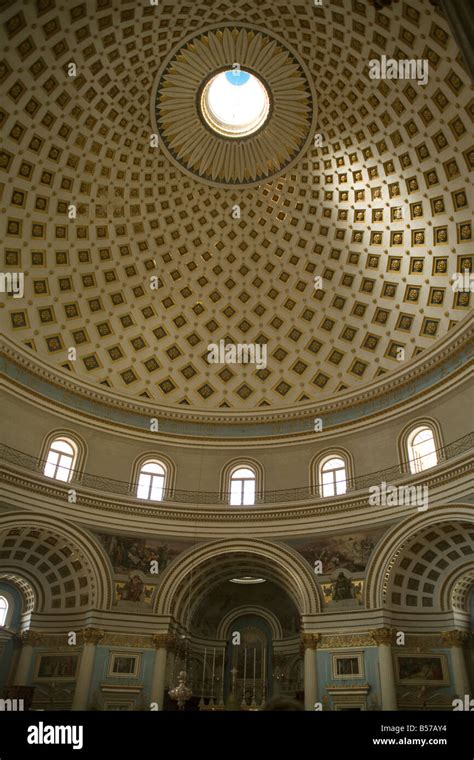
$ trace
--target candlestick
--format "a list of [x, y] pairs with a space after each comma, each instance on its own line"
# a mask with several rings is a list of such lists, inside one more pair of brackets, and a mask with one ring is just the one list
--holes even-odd
[[266, 644], [264, 644], [263, 647], [263, 653], [262, 676], [262, 703], [264, 703], [266, 698]]
[[251, 705], [252, 707], [256, 706], [255, 696], [256, 676], [256, 653], [257, 649], [255, 645], [254, 650], [254, 656], [253, 677], [253, 684], [252, 701]]
[[171, 676], [171, 682], [170, 686], [174, 686], [176, 683], [176, 671], [178, 656], [178, 652], [175, 652], [173, 660], [173, 664]]
[[205, 676], [205, 672], [207, 653], [207, 647], [205, 647], [203, 662], [203, 663], [202, 686], [200, 704], [200, 706], [204, 705], [204, 688]]
[[214, 704], [214, 684], [215, 666], [215, 662], [216, 650], [214, 646], [213, 651], [212, 672], [212, 676], [211, 695], [209, 704], [212, 705]]
[[238, 671], [237, 670], [234, 666], [231, 671], [232, 679], [232, 693], [235, 694], [235, 682]]
[[224, 705], [224, 686], [225, 664], [225, 645], [222, 652], [222, 667], [221, 688], [221, 693], [220, 698], [219, 705]]
[[244, 671], [243, 684], [242, 701], [242, 705], [246, 705], [245, 696], [246, 678], [247, 658], [247, 647], [245, 647], [244, 650]]

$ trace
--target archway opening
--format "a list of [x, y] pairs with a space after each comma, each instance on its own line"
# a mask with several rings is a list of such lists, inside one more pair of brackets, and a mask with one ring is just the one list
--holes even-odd
[[191, 567], [175, 586], [173, 597], [172, 614], [182, 627], [183, 633], [170, 681], [174, 683], [181, 667], [187, 669], [187, 684], [192, 690], [195, 709], [205, 709], [220, 705], [222, 709], [249, 710], [261, 710], [266, 700], [277, 693], [303, 701], [303, 683], [290, 678], [296, 660], [301, 659], [300, 642], [301, 599], [297, 594], [289, 568], [271, 561], [268, 557], [244, 551], [232, 551], [208, 558], [197, 566]]

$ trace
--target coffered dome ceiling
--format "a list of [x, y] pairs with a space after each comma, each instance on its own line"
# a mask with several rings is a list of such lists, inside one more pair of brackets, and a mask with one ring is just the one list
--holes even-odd
[[[473, 248], [468, 190], [473, 163], [472, 134], [474, 103], [468, 78], [445, 20], [424, 0], [398, 3], [380, 13], [363, 1], [335, 0], [319, 8], [308, 2], [207, 2], [147, 4], [112, 0], [71, 4], [40, 0], [2, 4], [1, 122], [5, 138], [2, 148], [2, 272], [26, 271], [24, 299], [8, 297], [1, 312], [3, 330], [54, 367], [95, 384], [169, 405], [239, 409], [291, 405], [353, 387], [400, 368], [398, 348], [405, 348], [405, 361], [432, 345], [466, 315], [470, 294], [452, 291], [452, 274], [472, 266]], [[192, 120], [189, 135], [173, 131], [179, 102], [215, 70], [234, 63], [232, 49], [224, 61], [227, 37], [244, 46], [244, 26], [259, 39], [261, 74], [275, 99], [282, 85], [279, 151], [264, 165], [267, 142], [255, 156], [255, 178], [244, 147], [225, 159], [203, 144]], [[426, 88], [410, 80], [370, 80], [367, 61], [382, 56], [429, 59], [430, 75]], [[207, 364], [207, 346], [223, 339], [235, 343], [268, 343], [268, 366]], [[206, 72], [203, 58], [191, 77], [180, 76], [199, 44], [215, 56]], [[286, 84], [297, 77], [298, 118], [288, 121]], [[174, 98], [164, 98], [165, 73]], [[160, 136], [158, 149], [149, 144], [155, 129]], [[70, 204], [77, 206], [77, 219], [67, 218]], [[69, 62], [77, 64], [77, 76], [68, 77]], [[77, 348], [77, 361], [68, 360], [69, 347]]]

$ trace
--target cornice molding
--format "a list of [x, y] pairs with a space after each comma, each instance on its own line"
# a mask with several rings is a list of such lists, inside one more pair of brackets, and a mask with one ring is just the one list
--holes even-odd
[[[426, 384], [428, 388], [446, 385], [449, 377], [454, 378], [471, 363], [474, 315], [470, 314], [429, 351], [420, 354], [398, 370], [364, 385], [357, 391], [352, 390], [332, 396], [321, 397], [321, 401], [302, 404], [295, 408], [275, 408], [257, 413], [253, 412], [209, 412], [188, 407], [180, 409], [138, 401], [110, 391], [106, 391], [69, 375], [59, 369], [54, 369], [36, 355], [4, 336], [0, 340], [0, 354], [3, 358], [3, 369], [16, 368], [5, 382], [24, 389], [33, 396], [46, 397], [45, 393], [28, 387], [17, 378], [19, 368], [32, 374], [35, 378], [63, 391], [54, 403], [70, 410], [81, 399], [98, 406], [97, 413], [101, 406], [109, 408], [108, 426], [121, 425], [128, 429], [138, 428], [143, 436], [149, 429], [149, 418], [158, 418], [163, 424], [163, 435], [186, 438], [211, 437], [233, 437], [217, 426], [257, 426], [262, 428], [256, 437], [271, 437], [285, 435], [285, 439], [297, 435], [309, 435], [313, 430], [314, 417], [324, 417], [327, 427], [344, 428], [352, 421], [340, 419], [338, 414], [351, 410], [351, 419], [376, 417], [390, 409], [399, 407], [426, 390], [413, 388], [409, 394], [409, 386], [432, 373], [431, 383]], [[110, 419], [111, 408], [121, 412], [138, 416], [136, 420], [122, 421]], [[465, 362], [456, 364], [454, 360], [464, 349], [469, 352]], [[80, 409], [81, 417], [97, 418], [100, 414]], [[197, 428], [192, 433], [178, 430], [179, 422], [185, 427]], [[293, 423], [285, 432], [274, 426]], [[380, 408], [375, 408], [375, 403], [386, 399]], [[242, 431], [238, 431], [238, 440], [242, 441]], [[243, 436], [255, 440], [254, 435]], [[403, 400], [399, 395], [404, 389]], [[451, 369], [445, 366], [450, 361]], [[264, 428], [271, 425], [274, 429]]]
[[[261, 524], [263, 532], [267, 531], [279, 535], [304, 535], [309, 530], [308, 521], [314, 521], [322, 517], [331, 518], [326, 530], [330, 531], [342, 526], [348, 527], [348, 517], [353, 516], [357, 528], [382, 523], [387, 524], [411, 516], [414, 507], [402, 506], [397, 508], [375, 507], [368, 508], [368, 489], [333, 499], [307, 500], [303, 502], [283, 503], [261, 507], [241, 508], [216, 505], [213, 509], [206, 505], [185, 505], [160, 502], [158, 506], [145, 506], [143, 502], [112, 495], [108, 498], [81, 488], [80, 484], [62, 487], [38, 474], [3, 464], [0, 470], [0, 481], [11, 488], [9, 502], [30, 510], [32, 493], [44, 499], [41, 508], [43, 513], [57, 514], [59, 508], [64, 515], [64, 503], [67, 503], [69, 518], [95, 529], [104, 529], [103, 522], [97, 520], [101, 513], [107, 515], [106, 524], [110, 525], [110, 514], [113, 514], [117, 527], [134, 533], [153, 530], [145, 520], [151, 520], [154, 527], [164, 534], [178, 530], [180, 522], [185, 530], [187, 522], [190, 527], [192, 536], [196, 537], [200, 525], [203, 532], [210, 523], [213, 528], [213, 536], [220, 527], [225, 531], [251, 525], [253, 531]], [[445, 487], [457, 482], [474, 471], [474, 455], [468, 451], [461, 459], [444, 461], [427, 478], [427, 472], [395, 481], [397, 485], [407, 484], [414, 485], [423, 483], [428, 486], [432, 503], [446, 502]], [[68, 503], [68, 490], [75, 487], [77, 496], [75, 503]], [[471, 489], [469, 483], [466, 487], [466, 495]], [[457, 501], [462, 500], [462, 495], [456, 494]], [[442, 490], [437, 499], [436, 489]], [[142, 526], [136, 521], [143, 518]]]
[[[145, 634], [131, 634], [87, 628], [79, 634], [76, 646], [80, 648], [86, 643], [92, 643], [95, 645], [117, 647], [134, 647], [142, 649], [154, 649], [153, 637]], [[38, 638], [38, 642], [34, 645], [57, 649], [60, 651], [75, 651], [74, 647], [65, 644], [66, 634], [64, 633], [42, 631], [41, 634], [35, 634]]]

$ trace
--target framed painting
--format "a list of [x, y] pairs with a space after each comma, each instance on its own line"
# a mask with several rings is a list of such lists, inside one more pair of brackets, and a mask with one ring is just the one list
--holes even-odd
[[118, 652], [120, 653], [111, 653], [109, 662], [109, 666], [107, 676], [112, 677], [135, 678], [139, 675], [141, 654], [133, 654]]
[[77, 674], [79, 658], [79, 654], [75, 654], [71, 655], [62, 653], [52, 654], [40, 654], [36, 659], [35, 667], [34, 680], [48, 680], [52, 681], [65, 680], [74, 680]]
[[395, 667], [396, 679], [399, 684], [411, 685], [445, 685], [449, 684], [448, 668], [446, 655], [442, 654], [395, 654]]
[[361, 678], [364, 676], [363, 657], [363, 653], [332, 654], [332, 675], [333, 679], [342, 679]]

